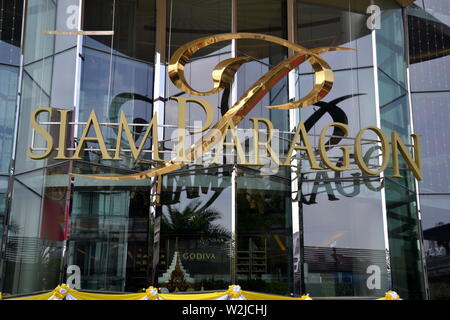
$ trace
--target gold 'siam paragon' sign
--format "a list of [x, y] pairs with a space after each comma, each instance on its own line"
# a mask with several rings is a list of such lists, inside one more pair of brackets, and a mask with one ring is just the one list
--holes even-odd
[[[171, 81], [185, 93], [197, 96], [206, 96], [216, 94], [230, 86], [235, 74], [242, 65], [252, 60], [249, 56], [228, 59], [221, 62], [214, 68], [212, 75], [214, 88], [207, 92], [198, 92], [187, 83], [184, 73], [185, 65], [193, 54], [205, 47], [219, 42], [236, 39], [253, 39], [266, 41], [284, 46], [295, 53], [274, 67], [257, 81], [242, 96], [223, 116], [213, 127], [214, 109], [209, 102], [201, 98], [170, 98], [178, 102], [178, 123], [179, 133], [176, 155], [172, 160], [165, 162], [160, 158], [157, 116], [155, 113], [138, 147], [124, 115], [121, 111], [117, 132], [116, 148], [113, 155], [108, 151], [96, 113], [92, 111], [72, 156], [67, 156], [66, 141], [70, 110], [54, 110], [50, 108], [39, 108], [34, 111], [31, 118], [31, 124], [36, 133], [43, 137], [47, 144], [44, 154], [37, 155], [31, 147], [28, 156], [37, 160], [49, 157], [55, 149], [52, 135], [42, 127], [38, 120], [40, 113], [59, 112], [59, 133], [56, 160], [80, 160], [86, 142], [97, 143], [104, 160], [121, 160], [122, 142], [123, 132], [128, 142], [133, 158], [138, 159], [151, 132], [152, 146], [152, 159], [161, 164], [149, 170], [133, 174], [116, 176], [108, 176], [73, 174], [79, 176], [107, 180], [138, 180], [162, 176], [195, 162], [213, 150], [215, 155], [209, 164], [218, 164], [222, 155], [221, 151], [225, 147], [232, 147], [235, 151], [238, 164], [250, 166], [263, 166], [260, 155], [261, 150], [265, 151], [277, 166], [291, 166], [294, 152], [299, 151], [305, 154], [312, 170], [330, 169], [336, 171], [345, 171], [350, 169], [351, 146], [341, 146], [342, 155], [338, 163], [332, 161], [327, 152], [336, 146], [326, 140], [327, 130], [331, 128], [340, 132], [343, 138], [348, 137], [349, 127], [346, 123], [334, 122], [324, 127], [319, 137], [318, 153], [321, 159], [322, 167], [318, 161], [304, 122], [299, 122], [287, 153], [282, 156], [273, 150], [271, 143], [273, 132], [273, 125], [267, 118], [249, 118], [253, 125], [252, 156], [246, 157], [236, 127], [277, 83], [304, 62], [310, 63], [315, 73], [315, 83], [313, 89], [305, 96], [299, 100], [266, 108], [281, 110], [297, 109], [313, 105], [319, 102], [331, 91], [334, 80], [333, 72], [328, 64], [320, 55], [326, 52], [352, 49], [333, 47], [319, 48], [310, 50], [291, 42], [272, 36], [250, 33], [234, 33], [201, 38], [188, 43], [179, 48], [171, 57], [168, 70]], [[417, 179], [422, 180], [419, 135], [412, 134], [414, 151], [413, 157], [395, 131], [391, 133], [390, 140], [378, 127], [370, 126], [360, 130], [355, 138], [353, 147], [355, 162], [362, 172], [368, 175], [380, 175], [388, 166], [392, 155], [393, 177], [401, 177], [398, 156], [400, 154]], [[206, 116], [206, 121], [200, 130], [188, 131], [189, 135], [204, 133], [198, 141], [188, 148], [184, 148], [186, 136], [186, 103], [194, 103], [202, 107]], [[367, 164], [363, 152], [363, 134], [368, 131], [374, 133], [379, 139], [377, 143], [382, 151], [381, 164], [375, 169]], [[260, 141], [260, 124], [266, 127], [265, 141]], [[94, 128], [95, 136], [89, 136], [90, 129]]]

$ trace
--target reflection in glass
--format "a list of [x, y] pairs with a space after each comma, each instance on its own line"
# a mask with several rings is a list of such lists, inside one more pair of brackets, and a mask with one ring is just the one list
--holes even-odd
[[226, 288], [231, 282], [231, 262], [232, 258], [231, 243], [231, 209], [229, 204], [231, 197], [231, 173], [229, 167], [215, 168], [188, 171], [174, 175], [165, 176], [162, 192], [162, 208], [160, 254], [160, 265], [158, 275], [158, 286], [171, 292], [182, 291], [192, 291], [215, 290]]
[[8, 174], [10, 165], [13, 142], [15, 113], [17, 97], [18, 77], [19, 70], [16, 67], [0, 65], [0, 151], [1, 149], [0, 158], [0, 173]]
[[450, 260], [450, 214], [448, 209], [450, 205], [449, 195], [435, 196], [423, 195], [420, 197], [421, 205], [421, 209], [424, 213], [422, 223], [424, 239], [424, 246], [426, 261], [428, 279], [430, 290], [431, 299], [441, 300], [450, 298], [450, 291], [449, 280], [450, 274], [448, 267]]
[[382, 296], [389, 286], [388, 279], [388, 268], [384, 241], [382, 207], [379, 191], [383, 188], [380, 180], [375, 178], [362, 178], [360, 173], [347, 174], [336, 177], [331, 174], [324, 172], [312, 175], [301, 184], [302, 190], [304, 241], [304, 271], [306, 291], [316, 296]]
[[450, 145], [448, 138], [450, 131], [448, 118], [450, 114], [450, 93], [446, 92], [435, 92], [433, 93], [416, 93], [412, 95], [414, 122], [415, 131], [422, 135], [421, 144], [422, 142], [422, 167], [424, 179], [419, 182], [421, 193], [445, 193], [450, 194]]
[[[385, 170], [385, 188], [389, 243], [390, 260], [392, 268], [392, 285], [401, 296], [407, 299], [423, 299], [425, 295], [425, 286], [423, 274], [423, 266], [421, 256], [421, 244], [420, 222], [418, 216], [417, 197], [414, 178], [401, 157], [400, 166], [403, 179], [389, 179], [392, 174], [392, 159], [387, 170]], [[386, 30], [377, 30], [378, 62], [380, 66], [379, 79], [379, 88], [380, 100], [384, 100], [385, 105], [381, 107], [381, 127], [387, 135], [392, 131], [397, 131], [403, 141], [410, 141], [409, 136], [411, 132], [411, 123], [408, 100], [404, 93], [405, 70], [404, 41], [402, 10], [397, 9], [383, 11], [381, 18], [381, 23], [386, 26]], [[383, 48], [384, 52], [379, 51]]]
[[5, 294], [20, 294], [51, 290], [61, 282], [63, 274], [61, 268], [63, 261], [63, 242], [65, 238], [67, 189], [68, 177], [64, 165], [43, 170], [39, 170], [32, 173], [17, 176], [14, 181], [11, 209], [6, 247], [4, 289]]
[[[244, 0], [242, 1], [237, 1], [237, 31], [242, 32], [263, 33], [287, 39], [287, 27], [286, 23], [287, 19], [287, 1], [271, 0], [256, 4], [255, 0]], [[237, 83], [237, 98], [239, 99], [257, 80], [268, 72], [272, 68], [287, 58], [287, 49], [281, 46], [258, 40], [237, 40], [237, 56], [247, 56], [253, 59], [241, 67], [237, 74], [238, 78]], [[251, 122], [248, 119], [256, 117], [270, 119], [276, 128], [285, 131], [289, 129], [289, 112], [285, 110], [272, 110], [265, 108], [268, 106], [282, 104], [288, 102], [288, 92], [287, 77], [285, 77], [274, 86], [270, 91], [254, 108], [240, 124], [240, 128], [252, 128]]]
[[5, 177], [1, 177], [0, 180], [0, 248], [4, 248], [2, 247], [3, 239], [4, 234], [3, 236], [4, 229], [6, 225], [6, 217], [7, 213], [6, 211], [7, 197], [8, 183], [8, 179]]
[[450, 189], [449, 173], [450, 161], [450, 151], [448, 141], [448, 125], [450, 94], [450, 80], [448, 70], [450, 66], [450, 7], [448, 1], [426, 0], [422, 2], [421, 8], [413, 6], [407, 8], [409, 43], [410, 67], [414, 129], [422, 135], [422, 160], [423, 180], [419, 182], [423, 237], [429, 290], [431, 299], [449, 299], [450, 285], [450, 276], [448, 271], [449, 261], [449, 221], [450, 213], [449, 209]]
[[307, 48], [331, 47], [336, 46], [355, 49], [355, 51], [337, 54], [329, 53], [322, 55], [334, 70], [345, 69], [372, 65], [372, 46], [370, 32], [366, 25], [367, 16], [366, 9], [370, 4], [368, 0], [361, 1], [333, 0], [330, 4], [324, 5], [323, 1], [297, 0], [297, 14], [298, 24], [297, 35], [298, 43]]
[[20, 60], [20, 55], [19, 51], [20, 47], [23, 5], [23, 1], [6, 0], [8, 1], [3, 1], [0, 5], [1, 14], [1, 18], [3, 22], [0, 26], [0, 63], [19, 66]]
[[43, 34], [42, 31], [47, 30], [55, 30], [56, 20], [57, 2], [50, 0], [37, 0], [33, 1], [28, 1], [26, 10], [27, 14], [27, 19], [24, 42], [27, 48], [24, 54], [24, 63], [27, 64], [42, 59], [51, 55], [54, 51], [55, 36], [53, 35]]
[[237, 251], [236, 262], [237, 278], [240, 285], [250, 290], [289, 296], [292, 291], [292, 273], [293, 269], [292, 260], [292, 224], [290, 194], [290, 181], [282, 178], [262, 176], [252, 169], [238, 168], [237, 175], [236, 213], [237, 221]]
[[96, 1], [84, 1], [84, 30], [91, 31], [114, 31], [114, 36], [88, 36], [84, 38], [84, 45], [96, 49], [150, 63], [154, 61], [155, 31], [155, 0], [96, 0]]
[[[119, 123], [121, 111], [125, 113], [128, 124], [147, 124], [152, 120], [153, 102], [151, 98], [153, 94], [153, 66], [148, 64], [90, 49], [86, 49], [81, 82], [80, 115], [80, 121], [87, 121], [92, 110], [96, 111], [99, 122], [108, 123]], [[118, 126], [102, 126], [103, 135], [108, 149], [116, 149]], [[137, 161], [132, 161], [130, 152], [122, 155], [123, 161], [110, 161], [98, 160], [103, 164], [115, 167], [133, 168], [143, 162]], [[147, 127], [133, 127], [137, 146], [143, 141], [140, 137], [145, 133]], [[87, 162], [98, 158], [95, 152], [90, 152], [85, 155]], [[152, 158], [149, 154], [141, 153], [140, 160]], [[150, 147], [150, 139], [147, 139], [144, 150]], [[122, 148], [127, 150], [126, 139], [123, 139]], [[98, 144], [87, 144], [94, 147], [98, 149]], [[83, 131], [79, 129], [79, 137]]]
[[151, 252], [148, 245], [152, 243], [153, 227], [153, 221], [150, 214], [150, 184], [148, 180], [127, 182], [94, 180], [85, 178], [76, 178], [73, 187], [72, 211], [70, 219], [70, 232], [67, 256], [67, 266], [74, 265], [79, 266], [81, 273], [81, 289], [123, 292], [135, 292], [151, 284]]

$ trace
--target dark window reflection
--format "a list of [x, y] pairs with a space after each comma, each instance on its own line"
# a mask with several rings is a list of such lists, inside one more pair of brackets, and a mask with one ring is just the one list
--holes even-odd
[[0, 248], [2, 248], [3, 238], [3, 233], [4, 227], [6, 223], [6, 210], [7, 190], [8, 181], [5, 176], [5, 178], [0, 179]]
[[82, 180], [75, 184], [73, 193], [72, 210], [70, 221], [70, 233], [68, 255], [68, 265], [77, 265], [81, 270], [81, 288], [87, 290], [99, 290], [123, 292], [136, 292], [151, 284], [151, 248], [153, 233], [153, 221], [150, 217], [150, 198], [148, 181], [141, 181], [135, 185], [127, 183], [117, 184], [90, 180], [86, 185]]
[[87, 31], [114, 31], [114, 36], [90, 36], [85, 38], [85, 45], [93, 47], [107, 52], [112, 51], [117, 54], [149, 62], [154, 62], [155, 34], [155, 5], [154, 0], [95, 0], [95, 1], [84, 1], [84, 29]]
[[253, 171], [242, 168], [238, 170], [236, 202], [237, 230], [236, 266], [238, 283], [248, 290], [284, 295], [289, 295], [292, 291], [292, 230], [290, 188], [290, 181], [281, 178], [269, 177], [263, 177]]
[[2, 150], [0, 157], [0, 173], [8, 174], [10, 165], [13, 139], [14, 127], [14, 120], [17, 98], [20, 54], [20, 48], [22, 17], [23, 1], [6, 0], [0, 3], [0, 38], [0, 150]]
[[23, 0], [6, 0], [1, 2], [0, 7], [0, 19], [3, 21], [0, 25], [0, 63], [18, 65], [19, 63], [19, 51], [21, 38], [22, 22]]
[[231, 191], [231, 175], [230, 168], [223, 168], [195, 170], [165, 177], [162, 195], [163, 210], [161, 224], [160, 257], [158, 275], [158, 286], [164, 290], [171, 292], [182, 291], [192, 291], [215, 290], [227, 288], [231, 281], [231, 261], [232, 257], [231, 244], [231, 214], [230, 201], [232, 196]]
[[[263, 2], [252, 0], [245, 0], [241, 1], [237, 1], [237, 31], [241, 32], [262, 33], [287, 39], [287, 1], [272, 0]], [[237, 88], [238, 94], [238, 98], [254, 85], [257, 80], [268, 72], [272, 68], [287, 58], [287, 49], [282, 46], [259, 40], [237, 40], [237, 56], [248, 56], [253, 59], [241, 67], [238, 73]], [[288, 101], [288, 94], [287, 77], [285, 77], [274, 86], [270, 91], [255, 107], [242, 122], [240, 126], [243, 128], [251, 128], [250, 118], [255, 117], [260, 117], [270, 119], [276, 128], [280, 130], [289, 130], [289, 112], [281, 110], [271, 110], [266, 108], [266, 106], [282, 104]]]
[[381, 296], [388, 287], [387, 258], [384, 243], [382, 205], [379, 196], [379, 192], [383, 186], [382, 182], [375, 178], [362, 178], [359, 173], [355, 173], [344, 182], [339, 179], [331, 179], [326, 172], [310, 176], [316, 180], [302, 182], [302, 215], [304, 235], [304, 262], [303, 271], [306, 291], [317, 296]]
[[[202, 1], [194, 0], [172, 0], [167, 2], [167, 44], [168, 42], [167, 52], [169, 56], [182, 45], [188, 42], [205, 36], [231, 32], [231, 1], [215, 0]], [[196, 56], [203, 56], [220, 49], [229, 43], [225, 42], [212, 45], [197, 53]]]

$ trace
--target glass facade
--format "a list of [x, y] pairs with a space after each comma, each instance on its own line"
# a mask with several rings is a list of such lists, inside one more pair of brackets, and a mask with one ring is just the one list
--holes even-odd
[[[152, 285], [164, 292], [197, 292], [222, 289], [237, 283], [245, 290], [288, 296], [367, 298], [381, 297], [391, 288], [407, 299], [448, 298], [449, 274], [445, 273], [450, 251], [448, 238], [449, 160], [445, 138], [449, 83], [447, 72], [449, 8], [440, 1], [420, 0], [404, 8], [395, 0], [272, 0], [268, 1], [250, 0], [95, 0], [14, 0], [1, 2], [0, 31], [0, 214], [0, 290], [5, 297], [51, 290], [62, 282], [81, 290], [108, 292], [135, 292]], [[350, 50], [320, 53], [333, 71], [334, 83], [331, 92], [322, 100], [302, 109], [280, 110], [266, 108], [304, 98], [316, 84], [312, 65], [306, 62], [276, 82], [238, 125], [236, 131], [244, 150], [250, 149], [253, 137], [247, 135], [253, 124], [250, 118], [269, 119], [274, 128], [272, 143], [283, 163], [292, 162], [292, 166], [278, 166], [273, 156], [263, 153], [260, 166], [238, 162], [237, 151], [207, 154], [197, 162], [161, 176], [139, 179], [95, 179], [78, 175], [116, 176], [130, 175], [155, 168], [156, 147], [163, 162], [171, 161], [179, 148], [180, 119], [185, 119], [186, 145], [192, 145], [203, 135], [192, 131], [202, 128], [209, 119], [216, 124], [262, 76], [293, 55], [288, 48], [259, 39], [242, 39], [217, 42], [197, 51], [184, 66], [184, 74], [191, 88], [204, 92], [212, 89], [211, 70], [235, 57], [246, 57], [246, 61], [217, 94], [200, 97], [212, 107], [210, 118], [194, 99], [199, 97], [182, 90], [171, 81], [169, 62], [175, 51], [192, 40], [224, 33], [254, 33], [270, 35], [299, 44], [305, 48], [342, 47]], [[395, 131], [412, 154], [412, 133], [422, 134], [423, 181], [417, 182], [406, 161], [399, 157], [402, 178], [394, 178], [392, 160], [385, 171], [372, 176], [359, 168], [353, 138], [368, 126], [380, 128], [388, 136]], [[328, 158], [339, 167], [346, 165], [342, 148], [349, 149], [349, 171], [330, 170], [319, 156], [321, 129], [333, 121], [348, 125], [348, 133], [330, 129], [326, 133]], [[382, 167], [379, 138], [367, 129], [362, 136], [362, 159], [373, 170]], [[300, 120], [305, 124], [320, 171], [302, 151], [286, 158]], [[38, 115], [39, 126], [49, 134], [43, 135], [29, 123], [38, 108], [50, 108]], [[152, 118], [158, 119], [158, 146], [145, 134], [151, 130]], [[182, 99], [187, 99], [185, 111], [179, 106]], [[51, 138], [55, 147], [46, 153]], [[129, 131], [119, 125], [126, 119]], [[62, 121], [68, 124], [60, 131]]]
[[[302, 259], [303, 288], [313, 296], [368, 296], [379, 295], [389, 287], [389, 274], [383, 223], [383, 207], [379, 176], [369, 176], [355, 170], [336, 172], [329, 170], [302, 174], [299, 181], [301, 193], [299, 204], [300, 208], [303, 249]], [[323, 55], [335, 73], [335, 84], [331, 93], [327, 98], [313, 106], [300, 111], [300, 119], [312, 124], [309, 132], [314, 138], [314, 146], [318, 145], [318, 136], [324, 126], [333, 121], [348, 124], [350, 128], [349, 136], [354, 138], [363, 127], [377, 125], [377, 107], [376, 100], [372, 33], [367, 27], [365, 9], [370, 3], [364, 6], [355, 1], [333, 1], [333, 5], [325, 6], [319, 3], [297, 0], [298, 22], [297, 38], [299, 44], [311, 49], [326, 46], [337, 46], [356, 50], [350, 53], [332, 52]], [[310, 66], [305, 66], [296, 76], [297, 97], [304, 96], [311, 88], [314, 78]], [[373, 286], [368, 283], [368, 277], [375, 269], [378, 276], [377, 283]], [[340, 150], [332, 150], [328, 154], [339, 162], [342, 155]], [[364, 149], [366, 159], [370, 158], [373, 151], [371, 145]], [[302, 161], [301, 166], [305, 172], [311, 171], [308, 161]], [[348, 145], [353, 141], [345, 140], [341, 145]], [[372, 138], [368, 133], [367, 138]]]
[[[10, 183], [10, 170], [12, 162], [14, 143], [15, 117], [18, 94], [20, 67], [20, 52], [23, 6], [22, 1], [11, 1], [3, 1], [0, 5], [0, 151], [0, 249], [2, 253], [5, 252], [6, 234], [8, 210], [9, 203], [8, 196], [8, 191]], [[19, 226], [9, 224], [9, 229], [19, 228]]]
[[450, 273], [448, 268], [450, 255], [450, 240], [448, 231], [450, 214], [448, 204], [450, 193], [449, 173], [450, 159], [449, 145], [445, 138], [449, 130], [446, 119], [450, 113], [449, 107], [450, 99], [450, 83], [448, 70], [450, 66], [450, 5], [447, 1], [426, 0], [416, 2], [406, 10], [409, 28], [409, 45], [411, 100], [412, 101], [414, 130], [423, 134], [423, 171], [424, 179], [419, 182], [420, 202], [422, 221], [424, 252], [429, 289], [431, 299], [450, 299]]

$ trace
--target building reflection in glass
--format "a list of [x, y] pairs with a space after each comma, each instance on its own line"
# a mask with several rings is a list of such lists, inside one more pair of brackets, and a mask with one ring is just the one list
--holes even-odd
[[232, 196], [231, 189], [231, 167], [218, 167], [207, 169], [196, 169], [165, 177], [162, 192], [162, 208], [160, 254], [158, 281], [159, 287], [166, 288], [169, 292], [182, 291], [194, 291], [220, 289], [225, 287], [231, 282], [232, 246], [231, 208], [228, 202]]

